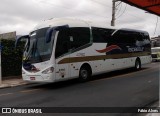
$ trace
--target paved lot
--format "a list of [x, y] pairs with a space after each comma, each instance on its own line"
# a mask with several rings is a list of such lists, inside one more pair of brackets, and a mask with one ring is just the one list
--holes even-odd
[[127, 107], [142, 107], [147, 106], [153, 103], [159, 99], [159, 63], [153, 63], [148, 65], [145, 65], [141, 71], [134, 71], [131, 69], [116, 71], [96, 76], [95, 75], [91, 81], [84, 83], [80, 83], [76, 81], [78, 80], [73, 80], [62, 82], [47, 84], [36, 84], [24, 85], [10, 88], [0, 89], [0, 106], [3, 107], [65, 107], [121, 107], [126, 107], [126, 109], [123, 109], [125, 113], [128, 110]]

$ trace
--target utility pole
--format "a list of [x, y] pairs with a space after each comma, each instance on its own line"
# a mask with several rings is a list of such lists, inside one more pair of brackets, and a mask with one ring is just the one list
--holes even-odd
[[112, 15], [111, 26], [115, 26], [115, 22], [116, 18], [115, 19], [116, 7], [116, 1], [118, 0], [112, 0]]

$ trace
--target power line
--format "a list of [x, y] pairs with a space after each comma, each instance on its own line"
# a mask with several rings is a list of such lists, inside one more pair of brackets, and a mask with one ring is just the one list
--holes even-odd
[[[120, 9], [117, 12], [115, 12], [117, 16], [116, 17], [118, 18], [121, 17], [124, 13], [126, 11], [127, 8], [127, 3], [122, 14], [122, 13], [119, 15], [120, 12], [122, 7], [123, 2], [121, 1], [119, 3], [118, 2], [116, 6], [117, 8], [114, 9]], [[94, 0], [89, 0], [96, 3], [106, 7], [106, 4], [101, 3]], [[137, 19], [138, 18], [138, 19], [144, 19], [135, 15], [127, 13], [127, 15], [129, 15], [136, 18]], [[112, 7], [108, 6], [107, 7], [112, 8]], [[119, 16], [118, 15], [119, 15]]]
[[157, 15], [156, 27], [155, 25], [154, 36], [155, 34], [157, 29], [158, 23], [159, 19], [158, 21], [158, 17]]
[[127, 3], [125, 7], [125, 8], [122, 13], [118, 16], [117, 16], [116, 20], [117, 19], [122, 16], [125, 12], [127, 8]]
[[116, 15], [119, 15], [120, 12], [122, 7], [122, 2], [121, 4], [120, 2], [119, 7], [115, 8], [119, 10], [117, 12], [116, 10]]
[[98, 2], [94, 0], [89, 0], [91, 1], [101, 5], [107, 7], [112, 8], [112, 7], [106, 4], [99, 2]]
[[117, 3], [116, 7], [117, 7], [123, 2], [121, 1], [118, 3]]
[[125, 14], [133, 17], [137, 19], [137, 18], [143, 20], [144, 18], [139, 17], [135, 15], [131, 14], [128, 12]]
[[[91, 12], [87, 12], [83, 10], [80, 10], [74, 9], [74, 10], [70, 8], [71, 7], [62, 6], [64, 5], [59, 5], [52, 3], [48, 2], [45, 0], [40, 0], [42, 1], [37, 0], [36, 1], [40, 3], [40, 2], [46, 4], [47, 6], [47, 4], [51, 6], [53, 6], [53, 5], [59, 8], [60, 8], [60, 7], [71, 11], [75, 11], [76, 10], [76, 11], [80, 11], [81, 15], [82, 13], [86, 15], [86, 14], [90, 14], [100, 17], [101, 17], [109, 19], [111, 18], [103, 16], [102, 15], [96, 14], [92, 12], [92, 14]], [[106, 7], [111, 8], [111, 7], [107, 5], [100, 2], [98, 2], [94, 0], [90, 0], [90, 1], [95, 3]], [[122, 2], [120, 2], [115, 6], [119, 7], [119, 9], [117, 13], [118, 14], [120, 13], [122, 6]], [[118, 18], [122, 16], [126, 10], [127, 8], [127, 7], [126, 5], [123, 11], [119, 16], [118, 16], [117, 14]], [[136, 18], [142, 19], [144, 18], [141, 18], [132, 14], [127, 13], [127, 15], [129, 15]], [[109, 24], [109, 21], [105, 21], [108, 22]]]
[[[118, 15], [118, 13], [120, 13], [120, 11], [122, 7], [123, 2], [120, 1], [116, 6], [119, 10], [118, 10], [118, 12], [116, 13]], [[110, 8], [113, 8], [105, 4], [101, 3], [94, 0], [89, 0], [98, 4], [99, 4], [106, 7], [106, 6]], [[136, 17], [136, 18], [143, 19], [144, 18], [138, 17], [139, 16], [133, 15], [133, 14], [127, 14], [133, 17]], [[120, 8], [117, 7], [118, 5]], [[127, 7], [127, 6], [124, 6]], [[127, 4], [126, 5], [127, 5]], [[125, 9], [126, 9], [126, 8]], [[123, 11], [124, 12], [124, 11]]]
[[[51, 6], [53, 6], [54, 4], [54, 6], [63, 8], [68, 10], [72, 10], [73, 12], [73, 9], [70, 8], [62, 5], [59, 5], [52, 3], [47, 2], [43, 0], [38, 2], [41, 3], [47, 4]], [[88, 14], [92, 14], [99, 17], [108, 18], [109, 20], [109, 17], [104, 17], [104, 16], [92, 13], [80, 10], [74, 9], [75, 12], [75, 10], [80, 11], [81, 11], [82, 14], [82, 12], [86, 14], [84, 15]], [[108, 22], [108, 21], [107, 20], [107, 22]]]

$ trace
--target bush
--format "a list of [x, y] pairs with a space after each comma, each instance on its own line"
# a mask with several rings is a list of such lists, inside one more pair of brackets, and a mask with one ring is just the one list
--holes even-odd
[[2, 49], [1, 56], [2, 72], [2, 77], [11, 76], [16, 76], [21, 75], [22, 61], [23, 50], [25, 42], [20, 42], [17, 48], [15, 50], [15, 40], [7, 40], [2, 39], [1, 42]]

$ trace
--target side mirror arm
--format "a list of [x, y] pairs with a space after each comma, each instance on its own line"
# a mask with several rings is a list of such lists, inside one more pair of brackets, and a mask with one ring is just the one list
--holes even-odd
[[61, 29], [65, 28], [69, 28], [69, 26], [68, 25], [65, 25], [56, 27], [51, 27], [47, 30], [46, 37], [46, 43], [48, 43], [52, 40], [51, 39], [53, 32], [55, 32]]
[[26, 35], [22, 36], [16, 39], [15, 45], [15, 49], [17, 46], [19, 41], [21, 41], [23, 39], [29, 39], [30, 38], [29, 35]]
[[54, 30], [55, 32], [55, 28], [52, 27], [48, 29], [46, 35], [46, 43], [49, 43], [51, 40], [52, 34]]

